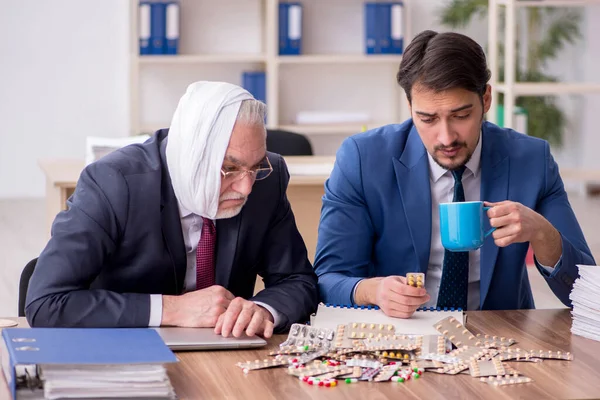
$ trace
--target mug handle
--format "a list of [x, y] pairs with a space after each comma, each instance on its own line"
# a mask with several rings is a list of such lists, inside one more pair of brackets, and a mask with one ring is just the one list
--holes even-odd
[[[484, 234], [485, 239], [486, 238], [497, 229], [496, 227], [492, 227], [489, 231]], [[493, 207], [485, 206], [483, 208], [484, 211], [490, 210], [489, 209]]]

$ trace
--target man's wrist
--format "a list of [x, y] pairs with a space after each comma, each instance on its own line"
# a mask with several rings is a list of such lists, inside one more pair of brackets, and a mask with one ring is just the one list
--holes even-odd
[[538, 214], [540, 219], [539, 223], [533, 238], [532, 237], [531, 243], [532, 247], [543, 244], [555, 239], [561, 235], [552, 224], [541, 215]]
[[376, 293], [379, 282], [382, 278], [372, 278], [368, 279], [364, 279], [358, 282], [355, 293], [355, 297], [354, 302], [357, 305], [367, 305], [376, 304]]
[[161, 326], [177, 326], [177, 308], [178, 310], [177, 304], [178, 296], [162, 295], [162, 301], [163, 301]]

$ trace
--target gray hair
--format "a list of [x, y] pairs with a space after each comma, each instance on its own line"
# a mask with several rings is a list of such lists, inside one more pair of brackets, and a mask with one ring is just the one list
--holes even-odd
[[236, 121], [242, 122], [250, 124], [259, 124], [264, 125], [267, 111], [266, 104], [258, 100], [253, 99], [242, 101], [237, 117]]

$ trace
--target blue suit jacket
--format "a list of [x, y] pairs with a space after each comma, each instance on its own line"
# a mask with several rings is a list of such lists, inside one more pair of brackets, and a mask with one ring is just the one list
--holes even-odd
[[[164, 154], [168, 130], [160, 130], [144, 144], [128, 146], [104, 157], [83, 170], [74, 194], [68, 201], [68, 209], [57, 216], [52, 227], [52, 237], [39, 257], [27, 294], [26, 315], [31, 326], [139, 327], [148, 325], [150, 312], [150, 294], [179, 294], [183, 292], [186, 269], [186, 257], [177, 199], [173, 192]], [[317, 278], [307, 257], [306, 247], [297, 229], [286, 193], [289, 176], [284, 161], [279, 155], [268, 153], [274, 170], [267, 179], [256, 182], [244, 208], [235, 218], [217, 220], [216, 282], [238, 296], [266, 303], [282, 314], [282, 331], [295, 322], [307, 320], [317, 305]], [[252, 298], [257, 274], [264, 279], [265, 289]]]
[[[404, 275], [408, 272], [427, 272], [430, 252], [432, 217], [428, 156], [413, 122], [409, 120], [400, 125], [390, 125], [350, 137], [344, 141], [337, 154], [335, 166], [325, 186], [315, 262], [321, 296], [324, 302], [347, 305], [352, 304], [352, 292], [358, 281], [365, 277]], [[482, 129], [481, 180], [481, 200], [493, 202], [508, 200], [519, 202], [544, 216], [562, 235], [562, 261], [552, 274], [538, 268], [557, 297], [566, 305], [570, 305], [569, 294], [578, 275], [576, 264], [595, 264], [569, 202], [556, 164], [545, 141], [518, 133], [486, 122]], [[528, 243], [515, 244], [499, 249], [489, 235], [481, 250], [480, 309], [508, 309], [535, 308], [525, 265]]]

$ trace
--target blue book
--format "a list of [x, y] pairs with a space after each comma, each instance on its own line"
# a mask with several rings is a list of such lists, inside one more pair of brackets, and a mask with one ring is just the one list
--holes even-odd
[[302, 31], [303, 11], [302, 4], [298, 3], [279, 3], [279, 55], [298, 55], [302, 53]]
[[146, 55], [151, 54], [150, 40], [151, 20], [151, 1], [140, 1], [138, 8], [139, 22], [138, 20], [139, 27], [138, 25], [139, 31], [138, 33], [139, 37], [139, 55]]
[[378, 3], [367, 2], [365, 5], [365, 50], [367, 54], [377, 54], [381, 53], [380, 43], [379, 36], [379, 8]]
[[166, 1], [166, 33], [165, 54], [169, 54], [173, 55], [178, 54], [179, 39], [180, 33], [180, 5], [178, 1]]
[[151, 54], [165, 54], [166, 28], [166, 3], [154, 1], [155, 2], [151, 2], [151, 19], [150, 40]]
[[14, 399], [17, 399], [17, 389], [21, 384], [26, 386], [36, 377], [38, 365], [47, 365], [73, 366], [78, 365], [103, 365], [107, 366], [121, 365], [160, 364], [177, 362], [177, 358], [154, 329], [144, 328], [121, 328], [115, 329], [75, 328], [12, 328], [2, 330], [2, 338], [0, 345], [3, 372]]

